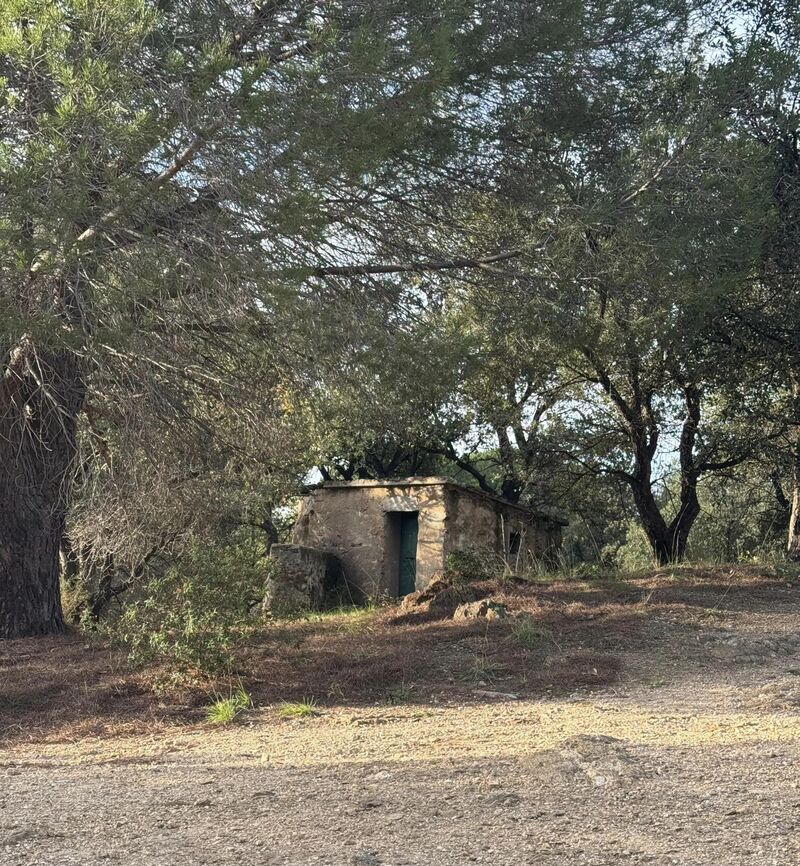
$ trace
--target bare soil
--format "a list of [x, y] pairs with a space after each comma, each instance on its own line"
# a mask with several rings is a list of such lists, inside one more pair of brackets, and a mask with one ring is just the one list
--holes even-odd
[[[479, 863], [554, 866], [643, 864], [797, 866], [800, 858], [800, 587], [749, 568], [661, 572], [624, 581], [478, 587], [528, 618], [527, 646], [521, 646], [518, 618], [486, 622], [452, 621], [445, 610], [409, 613], [398, 608], [270, 625], [247, 646], [241, 674], [257, 705], [235, 725], [211, 729], [202, 719], [205, 689], [160, 698], [150, 689], [153, 672], [127, 673], [122, 658], [79, 637], [0, 644], [0, 863], [9, 866], [36, 864], [246, 864], [387, 866]], [[315, 697], [320, 715], [292, 721], [279, 718], [278, 703]]]

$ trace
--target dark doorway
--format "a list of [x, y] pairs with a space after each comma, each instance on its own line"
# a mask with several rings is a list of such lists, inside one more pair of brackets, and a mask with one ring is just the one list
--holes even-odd
[[403, 596], [415, 591], [416, 587], [416, 568], [418, 529], [418, 512], [400, 512], [399, 567], [398, 595]]

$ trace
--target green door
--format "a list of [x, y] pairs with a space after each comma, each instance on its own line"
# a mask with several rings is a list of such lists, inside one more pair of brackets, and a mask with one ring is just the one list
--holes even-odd
[[405, 512], [400, 514], [400, 554], [398, 595], [403, 596], [415, 591], [416, 587], [416, 563], [418, 528], [418, 512]]

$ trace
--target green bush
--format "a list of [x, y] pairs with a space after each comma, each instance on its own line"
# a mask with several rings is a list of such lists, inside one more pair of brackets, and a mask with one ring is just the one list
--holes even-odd
[[492, 579], [503, 576], [505, 565], [502, 558], [491, 552], [475, 549], [451, 551], [447, 556], [446, 561], [445, 576], [457, 585]]
[[62, 576], [60, 582], [62, 608], [65, 621], [72, 625], [80, 625], [85, 623], [87, 619], [90, 596], [86, 584], [80, 580], [68, 580]]
[[160, 573], [147, 578], [117, 616], [101, 624], [101, 632], [111, 640], [127, 648], [131, 664], [138, 665], [153, 662], [163, 662], [171, 669], [177, 680], [191, 675], [211, 675], [232, 669], [235, 642], [248, 628], [251, 621], [249, 612], [262, 596], [268, 561], [257, 554], [249, 544], [216, 545], [196, 542], [188, 547], [175, 565]]
[[631, 520], [628, 525], [624, 543], [616, 552], [615, 560], [618, 570], [624, 573], [631, 573], [641, 570], [656, 567], [656, 561], [644, 530], [636, 520]]

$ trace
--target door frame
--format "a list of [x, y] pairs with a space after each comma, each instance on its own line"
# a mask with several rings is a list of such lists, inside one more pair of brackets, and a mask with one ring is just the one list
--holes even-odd
[[[415, 515], [417, 519], [417, 552], [419, 548], [419, 536], [420, 514], [419, 509], [410, 509], [384, 511], [384, 552], [383, 575], [385, 591], [391, 597], [396, 598], [400, 597], [400, 571], [401, 535], [403, 519], [409, 515]], [[416, 581], [416, 562], [415, 564], [415, 585]]]

